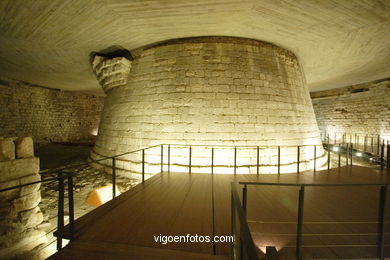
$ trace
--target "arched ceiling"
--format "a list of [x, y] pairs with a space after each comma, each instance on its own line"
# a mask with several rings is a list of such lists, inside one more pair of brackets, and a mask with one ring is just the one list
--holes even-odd
[[293, 51], [298, 57], [304, 69], [308, 85], [311, 91], [328, 89], [390, 77], [390, 0], [4, 0], [3, 0], [0, 0], [0, 76], [13, 78], [44, 86], [68, 90], [102, 93], [97, 81], [90, 68], [89, 56], [92, 51], [98, 51], [113, 46], [121, 46], [130, 50], [159, 41], [176, 38], [212, 35], [246, 37], [270, 42]]

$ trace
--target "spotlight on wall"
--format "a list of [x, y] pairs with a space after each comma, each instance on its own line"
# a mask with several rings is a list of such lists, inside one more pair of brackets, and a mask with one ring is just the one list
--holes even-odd
[[341, 149], [340, 148], [335, 146], [331, 149], [335, 152], [337, 152]]
[[357, 152], [356, 155], [356, 156], [361, 157], [363, 154], [361, 152]]

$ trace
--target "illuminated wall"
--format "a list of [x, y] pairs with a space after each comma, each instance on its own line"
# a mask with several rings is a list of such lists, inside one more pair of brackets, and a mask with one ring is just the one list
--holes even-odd
[[322, 133], [328, 134], [331, 142], [335, 140], [342, 141], [343, 134], [346, 134], [345, 141], [355, 143], [357, 142], [361, 144], [365, 142], [371, 143], [372, 142], [376, 144], [378, 136], [382, 139], [390, 140], [390, 79], [384, 79], [346, 87], [311, 93], [313, 104], [319, 127]]
[[[283, 145], [320, 145], [320, 138], [309, 94], [299, 62], [293, 53], [271, 44], [249, 39], [226, 37], [201, 37], [168, 41], [132, 51], [133, 59], [127, 85], [108, 89], [97, 140], [91, 157], [95, 159], [160, 144], [204, 145], [193, 150], [193, 162], [200, 172], [209, 172], [211, 147], [219, 145], [238, 146], [253, 146], [249, 149], [240, 148], [237, 163], [241, 165], [237, 173], [254, 173], [257, 153], [255, 147], [259, 146], [263, 147]], [[188, 160], [188, 147], [172, 147], [172, 170], [185, 171]], [[281, 152], [282, 172], [290, 172], [295, 171], [296, 166], [292, 166], [297, 160], [297, 148], [283, 148]], [[260, 150], [260, 162], [263, 166], [262, 173], [276, 173], [275, 167], [267, 169], [267, 165], [275, 165], [278, 151], [274, 148]], [[139, 172], [141, 153], [121, 157], [126, 161], [118, 161], [120, 167], [127, 170]], [[215, 149], [215, 164], [221, 165], [232, 164], [233, 149]], [[300, 159], [308, 162], [302, 164], [301, 171], [313, 167], [313, 147], [301, 149]], [[147, 151], [148, 160], [156, 163], [160, 162], [160, 149], [155, 147], [154, 152]], [[320, 159], [317, 166], [326, 162], [322, 148], [318, 148], [317, 155]], [[217, 171], [231, 173], [232, 169], [221, 168]], [[168, 151], [166, 146], [164, 150], [165, 157]]]
[[87, 142], [95, 140], [94, 133], [98, 126], [103, 106], [103, 99], [97, 96], [77, 92], [63, 91], [37, 86], [26, 82], [14, 80], [6, 78], [0, 78], [0, 135], [9, 137], [18, 136], [33, 136], [35, 143], [62, 142]]

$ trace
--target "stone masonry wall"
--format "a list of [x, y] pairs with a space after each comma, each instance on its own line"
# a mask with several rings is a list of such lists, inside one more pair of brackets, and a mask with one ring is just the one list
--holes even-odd
[[[41, 200], [40, 183], [28, 186], [3, 192], [0, 193], [0, 259], [10, 259], [15, 256], [20, 255], [29, 251], [42, 244], [47, 242], [46, 232], [37, 228], [44, 218], [38, 205]], [[0, 137], [0, 188], [5, 188], [33, 182], [40, 180], [39, 167], [39, 158], [34, 157], [33, 141], [31, 137], [11, 138], [4, 138]]]
[[312, 100], [318, 124], [321, 132], [329, 134], [330, 138], [334, 138], [334, 133], [337, 133], [339, 137], [344, 133], [348, 135], [352, 135], [353, 139], [355, 134], [360, 135], [360, 142], [364, 142], [364, 136], [373, 136], [376, 142], [378, 134], [384, 139], [390, 139], [390, 78], [337, 89], [311, 93]]
[[[248, 39], [225, 37], [202, 37], [198, 38], [174, 40], [133, 51], [134, 56], [127, 85], [109, 90], [106, 99], [97, 141], [92, 158], [97, 158], [101, 155], [109, 156], [163, 143], [167, 144], [208, 145], [256, 146], [320, 144], [319, 134], [308, 90], [298, 61], [294, 54], [271, 44]], [[276, 163], [277, 150], [260, 152], [264, 164]], [[296, 148], [288, 152], [283, 150], [283, 163], [292, 163], [296, 158]], [[313, 156], [311, 147], [311, 153], [302, 151], [302, 161]], [[204, 155], [209, 157], [210, 151], [205, 151]], [[217, 152], [220, 157], [227, 153]], [[209, 164], [210, 158], [202, 160]], [[323, 155], [319, 150], [317, 156]], [[241, 156], [246, 151], [240, 151]], [[134, 160], [140, 160], [138, 155]], [[181, 153], [187, 153], [187, 149]]]
[[48, 142], [70, 142], [87, 141], [94, 138], [92, 133], [96, 134], [103, 105], [102, 98], [97, 96], [74, 92], [62, 91], [34, 86], [27, 83], [8, 79], [0, 79], [0, 135], [5, 136], [22, 136], [29, 135], [33, 137], [35, 141], [39, 143]]

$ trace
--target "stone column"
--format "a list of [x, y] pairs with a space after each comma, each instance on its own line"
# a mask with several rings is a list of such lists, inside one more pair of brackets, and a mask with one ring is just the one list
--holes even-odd
[[[41, 200], [40, 183], [0, 193], [0, 259], [8, 259], [25, 253], [33, 249], [42, 244], [47, 242], [46, 232], [36, 228], [43, 220], [43, 215], [38, 205]], [[33, 142], [31, 137], [11, 138], [0, 138], [0, 188], [6, 188], [40, 180], [39, 167], [39, 158], [34, 157]]]

